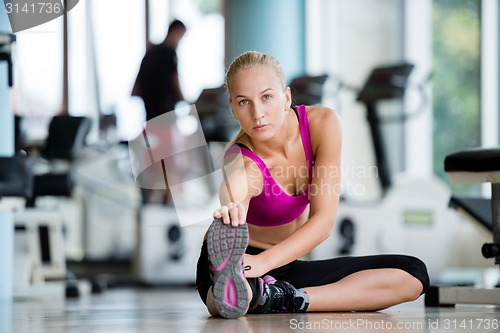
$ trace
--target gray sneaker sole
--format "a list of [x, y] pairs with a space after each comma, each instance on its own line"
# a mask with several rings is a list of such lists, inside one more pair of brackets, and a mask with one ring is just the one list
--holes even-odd
[[[248, 309], [249, 301], [248, 293], [242, 265], [242, 259], [248, 244], [248, 228], [246, 224], [236, 227], [230, 225], [226, 225], [219, 219], [213, 221], [208, 231], [207, 238], [207, 245], [210, 263], [211, 263], [214, 275], [214, 283], [212, 288], [215, 304], [219, 314], [225, 318], [238, 318], [245, 315]], [[236, 298], [236, 304], [229, 304], [226, 300], [232, 299]], [[236, 295], [225, 295], [229, 291], [233, 291], [236, 290]], [[214, 269], [220, 267], [224, 265], [218, 272]], [[234, 288], [230, 285], [234, 282]]]

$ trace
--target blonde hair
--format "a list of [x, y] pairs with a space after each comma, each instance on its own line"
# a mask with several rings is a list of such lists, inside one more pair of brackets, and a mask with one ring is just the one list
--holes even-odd
[[[264, 67], [272, 71], [278, 79], [285, 90], [286, 85], [284, 72], [279, 62], [273, 57], [269, 55], [255, 51], [248, 51], [235, 58], [228, 68], [225, 75], [225, 82], [226, 88], [229, 94], [231, 89], [231, 79], [234, 75], [243, 70], [260, 66]], [[243, 136], [244, 132], [241, 126], [238, 131], [226, 147], [226, 149], [235, 144], [236, 141]]]

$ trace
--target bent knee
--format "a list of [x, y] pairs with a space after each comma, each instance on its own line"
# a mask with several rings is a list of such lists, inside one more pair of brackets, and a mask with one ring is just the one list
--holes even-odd
[[408, 273], [402, 270], [402, 274], [400, 283], [401, 289], [401, 296], [405, 302], [413, 301], [419, 298], [423, 291], [424, 287], [422, 283], [419, 279]]
[[420, 295], [426, 292], [430, 284], [430, 280], [427, 268], [424, 262], [418, 258], [408, 256], [411, 260], [411, 265], [406, 271], [421, 283], [419, 284], [420, 288]]

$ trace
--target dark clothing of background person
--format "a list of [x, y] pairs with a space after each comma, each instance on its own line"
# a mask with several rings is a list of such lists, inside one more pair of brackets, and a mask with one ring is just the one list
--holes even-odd
[[[146, 124], [152, 119], [160, 115], [173, 110], [177, 102], [184, 99], [179, 82], [176, 48], [186, 32], [186, 27], [180, 20], [174, 20], [169, 26], [167, 34], [163, 42], [157, 45], [152, 45], [148, 48], [141, 62], [140, 68], [132, 90], [132, 96], [138, 96], [143, 99], [146, 113]], [[142, 188], [143, 203], [152, 203], [156, 202], [169, 203], [173, 201], [165, 178], [161, 178], [165, 183], [166, 190], [155, 190]], [[160, 129], [155, 126], [154, 121], [147, 125], [149, 134], [161, 139], [163, 149], [174, 143], [171, 140], [173, 133], [167, 126]], [[172, 168], [169, 172], [174, 179], [180, 179], [181, 173]]]
[[144, 102], [146, 113], [146, 122], [164, 113], [174, 110], [175, 104], [184, 99], [179, 83], [177, 59], [176, 49], [180, 41], [183, 37], [186, 31], [185, 25], [180, 20], [174, 20], [170, 25], [166, 36], [164, 40], [161, 44], [149, 47], [142, 61], [132, 92], [132, 96], [138, 96], [142, 98]]
[[161, 114], [165, 113], [174, 109], [176, 103], [182, 99], [178, 94], [173, 79], [177, 75], [177, 55], [175, 49], [169, 46], [155, 45], [147, 52], [142, 61], [138, 77], [138, 82], [141, 92], [141, 96], [144, 101], [146, 112], [146, 119], [147, 121]]

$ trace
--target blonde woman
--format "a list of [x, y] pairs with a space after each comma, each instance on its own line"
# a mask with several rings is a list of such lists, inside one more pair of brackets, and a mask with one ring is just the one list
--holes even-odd
[[242, 127], [225, 151], [226, 159], [242, 156], [243, 166], [226, 173], [220, 192], [221, 207], [213, 213], [214, 220], [204, 240], [197, 269], [197, 288], [211, 315], [237, 319], [247, 313], [378, 310], [418, 298], [428, 287], [429, 280], [425, 264], [417, 258], [401, 255], [381, 255], [337, 258], [321, 261], [304, 261], [298, 259], [329, 237], [339, 200], [339, 177], [341, 149], [341, 125], [337, 114], [330, 109], [319, 106], [293, 105], [290, 88], [286, 86], [283, 70], [274, 57], [250, 50], [236, 58], [226, 72], [226, 82], [232, 114]]

